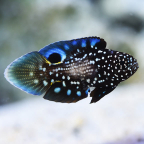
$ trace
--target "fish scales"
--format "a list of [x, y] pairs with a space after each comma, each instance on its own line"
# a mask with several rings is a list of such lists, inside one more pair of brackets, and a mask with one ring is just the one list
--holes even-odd
[[[8, 81], [15, 86], [31, 94], [38, 95], [44, 94], [45, 99], [57, 102], [68, 103], [76, 102], [82, 99], [87, 97], [89, 92], [92, 98], [91, 103], [96, 102], [109, 93], [115, 89], [119, 83], [127, 79], [131, 76], [136, 72], [138, 68], [138, 64], [136, 59], [132, 56], [126, 53], [116, 51], [108, 49], [106, 49], [106, 42], [98, 37], [87, 37], [89, 38], [84, 38], [67, 41], [62, 41], [54, 43], [44, 47], [38, 52], [32, 52], [25, 55], [17, 59], [6, 68], [5, 72], [5, 76]], [[90, 87], [94, 87], [94, 91], [90, 91]]]

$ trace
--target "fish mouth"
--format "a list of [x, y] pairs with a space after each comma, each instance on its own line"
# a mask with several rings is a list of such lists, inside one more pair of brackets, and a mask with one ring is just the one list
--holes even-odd
[[137, 70], [139, 67], [138, 63], [136, 62], [135, 61], [131, 67], [132, 71], [137, 71]]

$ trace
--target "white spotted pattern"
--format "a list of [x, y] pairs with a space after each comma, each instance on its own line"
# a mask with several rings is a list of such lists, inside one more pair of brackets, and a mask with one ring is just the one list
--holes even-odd
[[34, 79], [34, 83], [37, 84], [39, 83], [39, 80], [38, 79]]
[[45, 80], [43, 80], [44, 87], [45, 86], [49, 85], [47, 84], [49, 83]]
[[31, 72], [30, 71], [29, 76], [33, 76], [33, 72]]
[[43, 68], [44, 73], [46, 70], [46, 68]]

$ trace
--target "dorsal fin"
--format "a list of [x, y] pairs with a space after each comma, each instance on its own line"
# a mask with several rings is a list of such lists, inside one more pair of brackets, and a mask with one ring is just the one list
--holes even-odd
[[71, 54], [71, 52], [72, 52], [77, 49], [84, 49], [82, 48], [88, 49], [97, 47], [97, 49], [105, 49], [106, 47], [106, 42], [102, 39], [98, 37], [88, 37], [84, 38], [76, 39], [71, 40], [63, 41], [56, 42], [46, 46], [39, 51], [39, 53], [46, 57], [51, 63], [54, 63], [50, 61], [49, 58], [52, 54], [59, 54], [61, 58], [57, 63], [60, 62], [62, 62], [67, 56]]

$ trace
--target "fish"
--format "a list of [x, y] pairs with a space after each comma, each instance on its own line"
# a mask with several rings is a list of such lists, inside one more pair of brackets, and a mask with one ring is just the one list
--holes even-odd
[[99, 37], [93, 36], [91, 37], [87, 37], [69, 40], [55, 42], [48, 45], [38, 51], [34, 51], [26, 54], [18, 58], [11, 63], [5, 70], [4, 75], [7, 81], [16, 87], [30, 94], [37, 95], [43, 95], [44, 99], [56, 102], [67, 103], [75, 103], [87, 97], [89, 94], [92, 98], [90, 103], [94, 103], [98, 101], [106, 95], [113, 91], [117, 87], [119, 83], [126, 80], [130, 77], [137, 71], [139, 67], [137, 61], [134, 57], [129, 54], [105, 48], [107, 44], [105, 40]]

